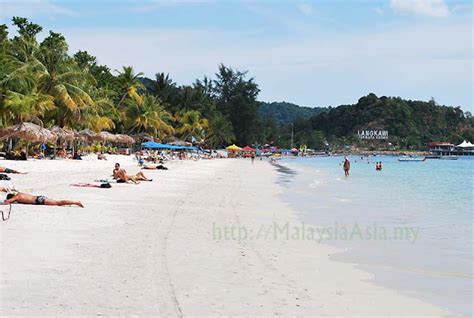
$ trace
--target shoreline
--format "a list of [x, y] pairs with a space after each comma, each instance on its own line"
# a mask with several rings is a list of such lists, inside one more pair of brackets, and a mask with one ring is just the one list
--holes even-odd
[[30, 170], [30, 174], [18, 177], [14, 182], [19, 189], [29, 189], [34, 194], [45, 194], [51, 197], [81, 199], [86, 209], [14, 205], [11, 219], [1, 225], [1, 311], [4, 316], [53, 315], [57, 316], [140, 315], [184, 316], [193, 315], [416, 315], [439, 316], [446, 314], [444, 310], [369, 282], [371, 275], [351, 265], [330, 260], [330, 256], [338, 251], [334, 248], [302, 240], [268, 239], [267, 232], [272, 233], [274, 224], [300, 223], [297, 212], [281, 199], [282, 187], [277, 184], [278, 172], [266, 161], [256, 160], [253, 166], [249, 160], [231, 159], [170, 162], [168, 171], [144, 171], [155, 181], [138, 185], [113, 185], [112, 189], [78, 188], [68, 187], [69, 183], [88, 182], [109, 175], [116, 160], [131, 172], [139, 171], [130, 157], [114, 156], [112, 160], [104, 162], [86, 160], [78, 163], [71, 161], [7, 162], [12, 168]]

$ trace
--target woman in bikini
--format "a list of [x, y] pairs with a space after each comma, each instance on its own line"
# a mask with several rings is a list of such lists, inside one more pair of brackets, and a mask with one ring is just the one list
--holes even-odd
[[133, 176], [127, 175], [125, 169], [120, 168], [120, 164], [116, 162], [115, 167], [113, 171], [113, 176], [117, 181], [117, 183], [127, 183], [128, 181], [132, 182], [136, 184], [140, 183], [137, 181], [152, 181], [152, 179], [148, 179], [143, 173], [144, 172], [139, 172]]

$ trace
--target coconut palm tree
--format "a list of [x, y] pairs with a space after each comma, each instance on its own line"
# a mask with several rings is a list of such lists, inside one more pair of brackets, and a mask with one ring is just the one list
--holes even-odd
[[232, 143], [235, 139], [231, 122], [225, 118], [222, 114], [218, 113], [210, 122], [209, 131], [207, 138], [207, 141], [211, 148], [212, 149], [224, 143]]
[[183, 113], [178, 113], [177, 116], [180, 126], [177, 130], [181, 135], [184, 141], [190, 137], [195, 137], [205, 138], [205, 129], [209, 127], [209, 124], [207, 119], [201, 117], [201, 113], [195, 110], [191, 110]]
[[124, 102], [127, 97], [134, 99], [137, 103], [141, 103], [141, 98], [137, 91], [139, 89], [143, 89], [145, 88], [138, 78], [144, 75], [142, 72], [135, 74], [132, 66], [124, 66], [121, 71], [116, 70], [119, 74], [117, 77], [117, 81], [121, 91], [121, 97], [117, 105], [120, 108]]
[[170, 123], [174, 120], [173, 116], [165, 110], [160, 100], [152, 95], [144, 95], [140, 103], [134, 100], [129, 101], [126, 113], [127, 116], [126, 121], [126, 126], [128, 129], [129, 133], [138, 133], [145, 132], [150, 133], [162, 139], [167, 135], [174, 133], [174, 128]]

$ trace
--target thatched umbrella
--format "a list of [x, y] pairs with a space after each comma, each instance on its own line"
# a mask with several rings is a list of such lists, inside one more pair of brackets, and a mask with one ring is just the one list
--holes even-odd
[[62, 128], [58, 126], [55, 126], [50, 129], [56, 136], [57, 136], [59, 140], [64, 141], [71, 141], [75, 139], [75, 132], [72, 130], [66, 127]]
[[103, 131], [98, 134], [104, 142], [116, 142], [117, 140], [117, 139], [116, 135], [110, 133], [105, 131]]
[[192, 146], [192, 143], [181, 140], [176, 140], [174, 141], [168, 142], [169, 145], [182, 146]]
[[120, 134], [116, 134], [118, 135], [115, 135], [116, 139], [116, 142], [124, 144], [130, 145], [135, 143], [135, 139], [127, 135]]
[[78, 136], [89, 141], [98, 141], [102, 140], [102, 137], [100, 135], [89, 129], [85, 129], [76, 133]]
[[25, 140], [31, 142], [54, 142], [57, 140], [57, 136], [50, 131], [40, 126], [33, 123], [27, 122], [26, 122], [9, 127], [0, 130], [0, 140], [4, 139], [13, 138], [17, 138]]
[[141, 133], [133, 135], [131, 137], [138, 141], [155, 141], [155, 138], [149, 134], [145, 133]]

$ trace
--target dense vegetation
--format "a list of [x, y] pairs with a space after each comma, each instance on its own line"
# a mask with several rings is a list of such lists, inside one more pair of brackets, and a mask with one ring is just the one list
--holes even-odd
[[49, 127], [56, 125], [77, 129], [89, 128], [98, 132], [104, 130], [130, 134], [146, 132], [162, 139], [173, 135], [191, 141], [204, 141], [213, 147], [235, 141], [243, 144], [255, 141], [258, 122], [258, 106], [256, 98], [259, 92], [258, 86], [253, 79], [247, 79], [246, 73], [220, 65], [215, 79], [204, 78], [188, 86], [177, 86], [166, 73], [158, 73], [154, 80], [143, 78], [143, 73], [137, 73], [131, 66], [124, 66], [121, 70], [111, 71], [106, 65], [99, 65], [95, 57], [84, 51], [79, 51], [72, 56], [68, 55], [68, 44], [61, 34], [50, 31], [48, 36], [39, 43], [36, 36], [42, 31], [42, 27], [23, 18], [15, 17], [12, 22], [18, 30], [18, 35], [12, 38], [8, 38], [8, 29], [6, 25], [0, 25], [0, 128], [23, 122], [30, 121]]
[[358, 129], [384, 129], [389, 131], [391, 144], [400, 148], [422, 148], [430, 140], [449, 140], [456, 142], [466, 139], [474, 140], [473, 119], [459, 108], [439, 106], [434, 102], [408, 101], [398, 98], [378, 97], [372, 94], [362, 98], [354, 105], [345, 105], [334, 108], [308, 108], [286, 103], [258, 103], [259, 89], [253, 78], [248, 78], [247, 74], [220, 64], [214, 78], [205, 77], [197, 80], [191, 85], [178, 85], [165, 72], [158, 72], [154, 79], [148, 79], [128, 65], [113, 71], [105, 65], [100, 65], [95, 57], [83, 50], [69, 56], [67, 42], [61, 34], [51, 31], [43, 41], [38, 42], [37, 35], [42, 31], [42, 27], [23, 18], [15, 17], [12, 21], [19, 33], [12, 38], [8, 36], [8, 27], [0, 24], [0, 128], [27, 121], [36, 122], [46, 127], [59, 126], [78, 130], [88, 128], [98, 132], [104, 130], [120, 133], [133, 134], [145, 132], [163, 140], [173, 136], [190, 141], [200, 142], [213, 148], [233, 142], [241, 145], [273, 143], [281, 147], [306, 145], [313, 148], [341, 147], [350, 144], [371, 147], [385, 147], [387, 142], [360, 142], [356, 135]]
[[291, 103], [285, 102], [273, 102], [271, 103], [261, 102], [259, 108], [259, 115], [263, 117], [273, 117], [279, 125], [287, 125], [292, 123], [299, 119], [312, 117], [320, 113], [328, 110], [327, 108], [317, 107], [312, 108], [299, 106]]
[[[433, 99], [428, 102], [405, 100], [398, 97], [378, 97], [373, 93], [359, 99], [358, 103], [353, 105], [343, 105], [313, 117], [309, 121], [302, 129], [307, 131], [316, 130], [321, 132], [327, 139], [330, 144], [348, 145], [349, 144], [370, 147], [382, 147], [390, 142], [396, 149], [424, 149], [429, 141], [450, 141], [456, 143], [462, 142], [463, 139], [474, 140], [474, 120], [469, 112], [464, 113], [459, 107], [438, 106]], [[358, 141], [357, 131], [365, 129], [388, 130], [389, 134], [389, 141]]]

